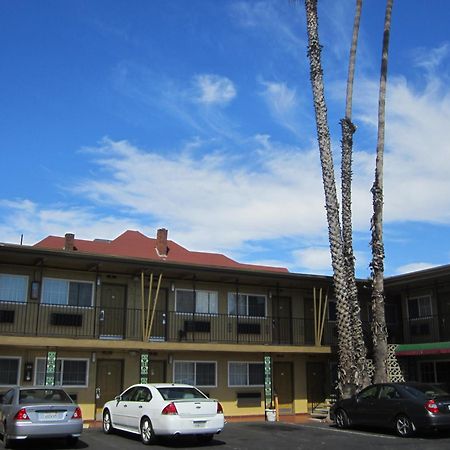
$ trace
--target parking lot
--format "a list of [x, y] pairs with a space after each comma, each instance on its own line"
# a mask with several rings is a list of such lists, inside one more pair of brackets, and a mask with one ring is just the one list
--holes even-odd
[[[312, 421], [300, 424], [278, 422], [278, 423], [263, 422], [227, 423], [223, 433], [219, 435], [208, 445], [199, 445], [195, 440], [187, 438], [176, 440], [163, 440], [149, 447], [145, 447], [140, 441], [139, 436], [121, 433], [106, 436], [98, 427], [85, 430], [79, 442], [72, 448], [79, 449], [104, 450], [130, 450], [150, 448], [157, 449], [183, 448], [220, 449], [264, 450], [271, 449], [310, 449], [315, 448], [368, 450], [373, 449], [406, 449], [410, 450], [419, 449], [423, 450], [448, 449], [450, 445], [450, 433], [433, 434], [407, 439], [398, 437], [393, 433], [363, 429], [353, 430], [339, 430], [332, 426], [318, 421]], [[51, 440], [22, 442], [15, 446], [19, 449], [48, 450], [60, 450], [68, 448], [64, 440], [50, 441]]]

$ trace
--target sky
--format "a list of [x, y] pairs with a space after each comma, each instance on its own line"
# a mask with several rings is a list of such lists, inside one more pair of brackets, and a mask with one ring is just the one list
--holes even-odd
[[[73, 233], [80, 239], [113, 239], [129, 228], [154, 237], [158, 228], [168, 228], [170, 239], [191, 250], [223, 253], [239, 262], [281, 266], [298, 273], [331, 274], [324, 196], [310, 83], [304, 3], [285, 0], [17, 0], [0, 0], [0, 133], [1, 139], [0, 242], [33, 244], [47, 236]], [[450, 263], [450, 31], [450, 8], [447, 0], [394, 0], [388, 68], [384, 178], [384, 218], [385, 274], [389, 276]], [[357, 277], [370, 277], [370, 226], [377, 132], [378, 92], [385, 7], [383, 0], [364, 0], [357, 55], [352, 118], [357, 127], [354, 142], [353, 190], [353, 222]], [[345, 110], [345, 91], [355, 0], [319, 0], [319, 27], [329, 124], [338, 186], [340, 166], [340, 122]]]

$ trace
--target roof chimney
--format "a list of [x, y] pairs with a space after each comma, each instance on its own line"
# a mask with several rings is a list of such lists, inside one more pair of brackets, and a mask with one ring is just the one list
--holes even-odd
[[168, 230], [164, 228], [162, 228], [157, 230], [156, 245], [156, 250], [158, 254], [158, 255], [163, 257], [167, 256], [168, 247], [167, 246], [167, 240]]
[[66, 250], [70, 251], [74, 250], [74, 241], [75, 235], [72, 233], [66, 233], [65, 236], [64, 250]]

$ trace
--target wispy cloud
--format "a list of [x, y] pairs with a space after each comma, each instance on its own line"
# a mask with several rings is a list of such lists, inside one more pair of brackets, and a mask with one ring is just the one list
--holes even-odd
[[143, 229], [142, 226], [152, 228], [150, 224], [146, 224], [132, 219], [128, 216], [122, 216], [120, 212], [113, 215], [106, 213], [102, 213], [89, 207], [58, 204], [49, 206], [36, 203], [26, 199], [14, 200], [0, 201], [0, 210], [2, 218], [0, 222], [0, 234], [4, 242], [19, 243], [22, 234], [24, 244], [33, 244], [48, 235], [63, 235], [67, 232], [74, 232], [78, 238], [88, 239], [116, 237], [126, 229]]
[[435, 264], [423, 262], [415, 262], [417, 263], [412, 263], [398, 267], [396, 271], [397, 274], [401, 274], [415, 272], [417, 271], [429, 269], [436, 266]]
[[297, 93], [295, 88], [289, 88], [285, 82], [278, 82], [260, 81], [264, 89], [261, 93], [273, 117], [279, 124], [288, 129], [295, 134], [298, 134], [299, 130], [299, 122], [298, 118], [299, 114]]
[[447, 41], [438, 47], [429, 49], [430, 48], [420, 48], [416, 49], [414, 57], [414, 63], [418, 68], [423, 68], [430, 74], [435, 74], [436, 69], [445, 61], [448, 57], [450, 53], [450, 45]]

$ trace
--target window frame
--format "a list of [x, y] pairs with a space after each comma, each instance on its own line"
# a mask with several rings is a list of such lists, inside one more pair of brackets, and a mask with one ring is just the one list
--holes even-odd
[[28, 275], [16, 274], [1, 272], [0, 275], [0, 279], [3, 277], [8, 277], [18, 279], [23, 279], [24, 281], [24, 296], [23, 300], [9, 300], [1, 299], [0, 297], [0, 302], [9, 302], [20, 303], [22, 304], [27, 302], [29, 295], [29, 279], [30, 277]]
[[[61, 368], [59, 372], [55, 371], [55, 385], [64, 387], [69, 388], [83, 388], [89, 386], [89, 369], [90, 359], [88, 358], [57, 357], [56, 364], [61, 363]], [[85, 361], [86, 363], [85, 384], [64, 384], [64, 361]], [[45, 367], [46, 357], [35, 357], [34, 381], [34, 385], [39, 386], [45, 386]], [[41, 372], [42, 371], [38, 371], [38, 361], [44, 361], [44, 367], [43, 384], [38, 384], [38, 377]], [[58, 377], [60, 382], [59, 384], [57, 381]], [[56, 374], [59, 373], [59, 376]]]
[[[42, 282], [41, 292], [40, 299], [40, 304], [44, 306], [56, 306], [78, 308], [92, 308], [94, 304], [95, 284], [93, 281], [89, 281], [83, 280], [62, 278], [52, 277], [43, 277]], [[44, 302], [44, 297], [46, 282], [46, 280], [54, 280], [63, 282], [67, 283], [68, 287], [65, 300], [65, 303], [52, 303]], [[69, 304], [70, 288], [70, 283], [87, 284], [91, 286], [91, 296], [89, 305], [73, 305]]]
[[17, 372], [16, 383], [12, 384], [2, 384], [0, 381], [0, 386], [3, 387], [10, 387], [20, 385], [20, 377], [22, 369], [22, 357], [18, 356], [0, 356], [1, 361], [2, 360], [16, 360], [18, 361]]
[[[422, 295], [418, 295], [412, 296], [407, 298], [407, 303], [406, 301], [407, 307], [408, 319], [411, 320], [415, 320], [430, 319], [434, 316], [433, 315], [432, 294], [424, 294]], [[430, 314], [422, 315], [421, 310], [420, 299], [428, 299], [429, 313]], [[410, 306], [410, 302], [414, 300], [417, 302], [417, 306], [418, 316], [416, 317], [411, 317], [410, 312], [411, 307]]]
[[[259, 387], [264, 387], [264, 363], [260, 361], [228, 361], [228, 373], [227, 371], [228, 377], [227, 384], [229, 388], [242, 387], [248, 387], [252, 388]], [[231, 365], [233, 364], [246, 365], [246, 372], [247, 384], [231, 384]], [[250, 384], [250, 372], [249, 368], [250, 364], [256, 364], [261, 365], [262, 374], [263, 382], [262, 384]]]
[[[180, 363], [187, 364], [194, 364], [194, 383], [192, 383], [193, 386], [198, 387], [216, 388], [218, 383], [217, 370], [217, 361], [189, 360], [173, 360], [173, 369], [172, 378], [174, 383], [187, 384], [192, 384], [190, 383], [186, 383], [176, 380], [176, 365]], [[197, 364], [214, 364], [214, 384], [212, 385], [198, 384], [197, 381], [197, 367], [196, 369]]]
[[[245, 317], [257, 319], [263, 319], [267, 318], [267, 313], [268, 309], [267, 304], [267, 295], [263, 294], [250, 293], [242, 292], [233, 292], [229, 291], [227, 297], [227, 310], [228, 316], [237, 317]], [[264, 298], [264, 315], [249, 315], [249, 297], [260, 297]], [[245, 314], [240, 314], [239, 309], [239, 297], [245, 296]], [[234, 296], [236, 304], [236, 312], [231, 312], [231, 308], [232, 304], [231, 300]]]
[[[207, 316], [214, 315], [218, 315], [219, 311], [219, 298], [218, 291], [201, 289], [196, 290], [180, 288], [175, 289], [175, 312], [178, 314], [182, 314], [209, 315]], [[193, 299], [194, 307], [195, 311], [178, 311], [179, 303], [178, 305], [179, 300], [178, 295], [179, 292], [188, 292], [193, 294]], [[208, 312], [197, 311], [197, 293], [204, 293], [208, 294]], [[215, 302], [215, 311], [211, 313], [211, 301]], [[215, 299], [211, 299], [210, 294], [215, 295]]]

